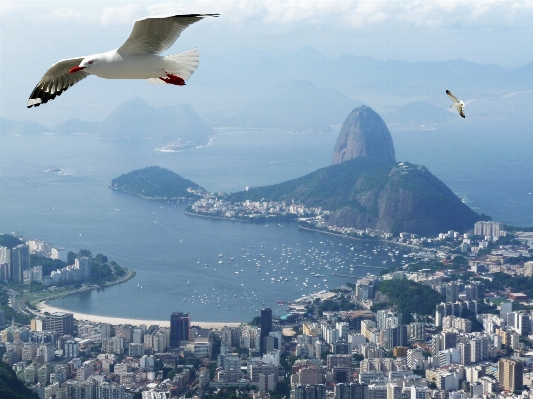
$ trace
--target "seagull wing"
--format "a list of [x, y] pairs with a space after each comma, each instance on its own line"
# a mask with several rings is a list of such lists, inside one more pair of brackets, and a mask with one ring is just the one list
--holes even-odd
[[446, 90], [446, 93], [454, 103], [458, 103], [460, 101], [448, 90]]
[[465, 118], [464, 110], [462, 106], [460, 107], [458, 107], [458, 111], [460, 115], [464, 118]]
[[157, 16], [146, 17], [137, 20], [129, 37], [123, 45], [117, 49], [118, 53], [131, 55], [150, 54], [159, 54], [171, 47], [179, 37], [182, 31], [192, 24], [207, 16], [217, 16], [220, 14], [191, 14], [187, 15]]
[[71, 74], [69, 72], [71, 68], [78, 66], [85, 57], [79, 57], [70, 59], [62, 60], [57, 62], [48, 69], [34, 89], [29, 98], [27, 103], [27, 107], [38, 106], [54, 99], [55, 97], [60, 95], [70, 87], [77, 83], [89, 75], [89, 74], [83, 71], [79, 71]]

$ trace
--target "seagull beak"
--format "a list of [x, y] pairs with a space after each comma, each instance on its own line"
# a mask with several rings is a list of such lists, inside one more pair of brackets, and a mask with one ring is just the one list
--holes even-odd
[[77, 67], [72, 67], [74, 68], [70, 69], [69, 73], [75, 73], [75, 72], [83, 70], [86, 67], [75, 66]]

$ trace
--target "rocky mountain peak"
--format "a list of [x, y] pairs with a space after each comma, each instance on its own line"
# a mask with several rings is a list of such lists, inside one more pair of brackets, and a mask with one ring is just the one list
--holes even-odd
[[351, 159], [367, 156], [371, 156], [391, 164], [396, 163], [394, 147], [391, 135], [385, 123], [381, 117], [369, 107], [365, 106], [361, 106], [352, 110], [352, 111], [345, 120], [342, 127], [334, 150], [333, 159], [333, 164], [338, 164]]

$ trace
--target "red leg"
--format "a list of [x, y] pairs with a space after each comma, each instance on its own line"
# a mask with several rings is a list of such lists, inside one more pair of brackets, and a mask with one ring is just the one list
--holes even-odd
[[183, 86], [185, 85], [185, 81], [181, 77], [167, 73], [167, 77], [160, 77], [161, 80], [168, 84], [178, 85], [179, 86]]

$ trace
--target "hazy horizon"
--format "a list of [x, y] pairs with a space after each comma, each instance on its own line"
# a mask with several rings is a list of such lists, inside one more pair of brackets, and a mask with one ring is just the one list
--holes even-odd
[[[212, 60], [240, 57], [240, 61], [260, 62], [261, 54], [285, 58], [305, 48], [311, 47], [332, 61], [346, 53], [382, 61], [430, 62], [462, 59], [483, 65], [492, 64], [510, 70], [523, 67], [533, 62], [533, 36], [529, 34], [533, 25], [533, 1], [456, 2], [448, 1], [265, 1], [252, 2], [231, 0], [227, 1], [136, 2], [119, 1], [109, 2], [37, 2], [25, 1], [0, 3], [1, 39], [0, 60], [0, 80], [2, 91], [0, 102], [0, 116], [11, 120], [27, 120], [50, 126], [72, 118], [99, 121], [119, 104], [138, 96], [153, 105], [208, 101], [213, 92], [217, 99], [227, 96], [229, 102], [242, 96], [241, 88], [229, 81], [210, 82]], [[62, 59], [106, 51], [120, 46], [128, 36], [135, 20], [146, 15], [194, 13], [221, 13], [220, 18], [207, 18], [186, 29], [166, 55], [197, 47], [201, 55], [200, 66], [186, 87], [150, 86], [143, 80], [108, 81], [90, 76], [58, 98], [38, 108], [26, 109], [26, 101], [39, 79], [52, 64]], [[264, 82], [261, 75], [257, 77], [258, 87], [275, 87], [286, 82], [268, 76]], [[413, 99], [396, 98], [392, 95], [385, 102], [407, 103]], [[231, 76], [232, 71], [219, 71], [217, 76]], [[417, 100], [430, 98], [427, 94]]]

